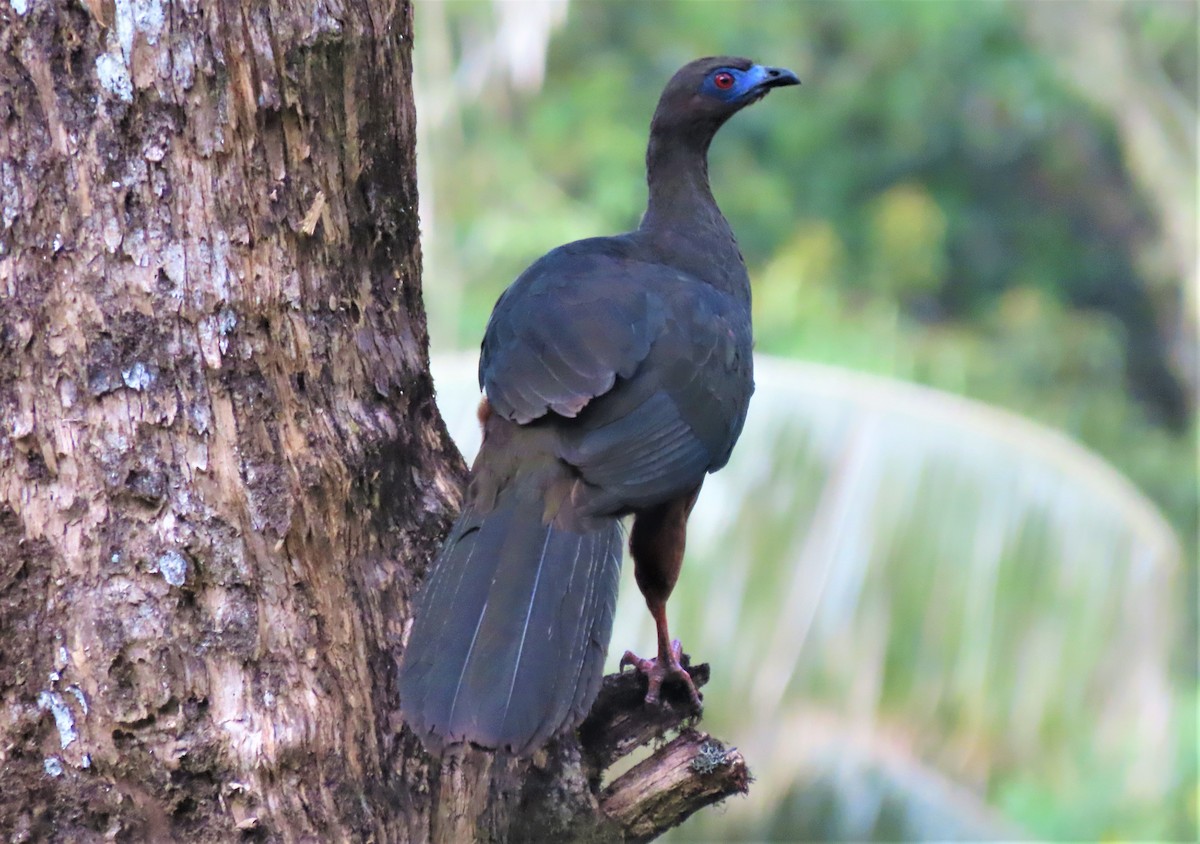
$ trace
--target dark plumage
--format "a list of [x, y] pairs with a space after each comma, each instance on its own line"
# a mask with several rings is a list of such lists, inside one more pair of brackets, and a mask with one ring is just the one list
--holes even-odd
[[596, 696], [611, 631], [621, 557], [619, 517], [635, 514], [630, 541], [637, 580], [658, 626], [658, 659], [625, 658], [650, 677], [648, 700], [655, 700], [664, 677], [678, 677], [697, 696], [667, 633], [665, 606], [681, 565], [687, 519], [705, 475], [725, 465], [742, 428], [753, 387], [749, 280], [734, 237], [708, 190], [706, 156], [711, 139], [725, 120], [775, 87], [799, 83], [792, 72], [721, 56], [690, 62], [668, 82], [653, 118], [647, 154], [648, 208], [638, 229], [623, 235], [582, 240], [555, 249], [531, 265], [500, 297], [486, 329], [479, 366], [484, 442], [474, 465], [463, 512], [449, 534], [421, 597], [400, 674], [401, 708], [410, 727], [427, 740], [460, 741], [525, 753], [582, 719]]

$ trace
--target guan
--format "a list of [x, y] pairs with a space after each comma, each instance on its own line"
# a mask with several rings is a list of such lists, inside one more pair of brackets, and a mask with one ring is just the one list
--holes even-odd
[[753, 386], [750, 282], [733, 233], [712, 197], [706, 169], [709, 143], [726, 120], [776, 87], [799, 84], [795, 73], [730, 56], [689, 62], [668, 81], [652, 120], [646, 159], [649, 202], [638, 229], [621, 235], [586, 239], [560, 246], [531, 264], [499, 298], [485, 330], [479, 365], [483, 438], [460, 513], [428, 575], [400, 668], [401, 709], [408, 725], [430, 746], [463, 741], [525, 755], [583, 719], [597, 695], [611, 633], [622, 551], [621, 518], [633, 515], [629, 543], [636, 579], [657, 627], [657, 656], [646, 660], [627, 652], [621, 666], [632, 664], [648, 678], [647, 703], [656, 703], [664, 680], [683, 682], [697, 708], [701, 702], [668, 631], [666, 605], [681, 569], [688, 518], [706, 474], [724, 467], [743, 427]]

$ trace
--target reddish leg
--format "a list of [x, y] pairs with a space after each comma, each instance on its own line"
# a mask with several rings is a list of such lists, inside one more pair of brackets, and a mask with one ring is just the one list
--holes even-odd
[[628, 650], [622, 658], [621, 669], [630, 664], [648, 677], [647, 703], [657, 703], [664, 679], [675, 678], [684, 683], [696, 708], [701, 708], [701, 699], [690, 676], [680, 663], [682, 649], [679, 641], [672, 641], [669, 634], [666, 613], [666, 603], [678, 578], [683, 558], [686, 539], [686, 523], [699, 492], [699, 487], [683, 496], [637, 513], [630, 536], [630, 549], [635, 565], [635, 577], [656, 625], [658, 650], [656, 659], [641, 659]]

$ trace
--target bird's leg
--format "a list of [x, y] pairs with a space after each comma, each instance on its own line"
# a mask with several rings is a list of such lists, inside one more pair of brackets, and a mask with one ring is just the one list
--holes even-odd
[[665, 613], [665, 603], [650, 608], [656, 622], [658, 644], [658, 656], [654, 659], [645, 659], [639, 657], [631, 651], [626, 651], [620, 663], [620, 667], [633, 666], [647, 677], [648, 689], [645, 699], [646, 703], [657, 703], [660, 698], [661, 687], [664, 680], [673, 677], [682, 682], [688, 690], [693, 706], [698, 709], [702, 706], [701, 697], [686, 669], [681, 665], [682, 647], [680, 640], [670, 640]]
[[635, 565], [635, 577], [656, 625], [658, 650], [656, 659], [643, 659], [628, 651], [621, 659], [621, 669], [630, 664], [648, 677], [647, 703], [658, 702], [663, 681], [675, 677], [687, 687], [694, 707], [701, 708], [701, 699], [690, 676], [680, 663], [682, 648], [678, 640], [672, 641], [669, 634], [665, 605], [679, 576], [686, 540], [686, 523], [699, 491], [698, 487], [683, 496], [639, 512], [636, 516], [630, 536], [630, 549]]

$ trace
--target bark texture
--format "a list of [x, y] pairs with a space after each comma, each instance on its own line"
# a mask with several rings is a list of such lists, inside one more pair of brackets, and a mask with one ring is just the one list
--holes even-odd
[[376, 806], [401, 802], [404, 778], [380, 775], [392, 762], [393, 661], [401, 642], [408, 598], [456, 494], [462, 470], [433, 405], [420, 293], [410, 65], [411, 15], [407, 4], [85, 2], [37, 1], [0, 6], [0, 419], [0, 734], [4, 782], [0, 827], [20, 836], [182, 838], [198, 834], [226, 841], [236, 830], [283, 836], [358, 837], [383, 828]]
[[[434, 406], [421, 295], [411, 88], [412, 8], [404, 1], [8, 0], [0, 5], [0, 829], [10, 840], [295, 840], [464, 841], [508, 838], [614, 839], [629, 833], [600, 809], [602, 771], [618, 753], [586, 750], [573, 736], [559, 741], [531, 760], [512, 760], [461, 746], [430, 759], [397, 720], [396, 663], [407, 630], [409, 601], [457, 503], [465, 477]], [[682, 721], [682, 712], [602, 715], [590, 725], [593, 748], [622, 748], [621, 753]], [[637, 819], [639, 838], [658, 828], [622, 791], [622, 813]], [[631, 676], [613, 681], [638, 708]]]

